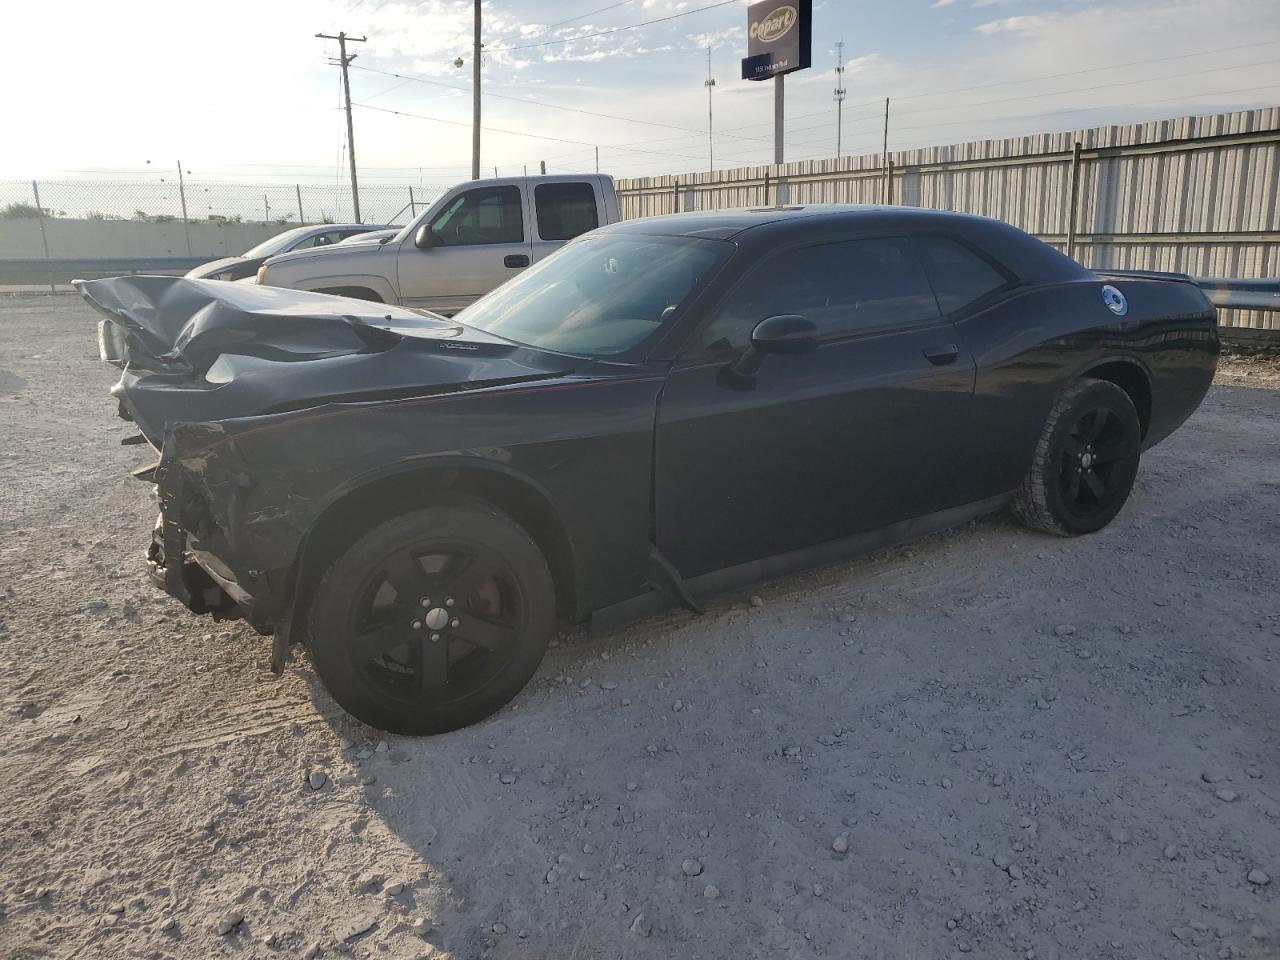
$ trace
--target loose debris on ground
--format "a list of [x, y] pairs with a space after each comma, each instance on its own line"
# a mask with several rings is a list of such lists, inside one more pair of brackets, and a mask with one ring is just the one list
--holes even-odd
[[604, 636], [574, 634], [555, 644], [532, 687], [490, 721], [452, 735], [420, 740], [389, 737], [350, 721], [325, 695], [303, 656], [278, 680], [268, 670], [269, 643], [242, 625], [196, 617], [150, 587], [139, 562], [155, 509], [147, 487], [127, 476], [147, 456], [111, 408], [111, 370], [96, 361], [91, 312], [71, 297], [0, 300], [0, 675], [4, 694], [0, 757], [0, 955], [7, 957], [213, 957], [904, 958], [1274, 958], [1280, 955], [1280, 697], [1280, 367], [1230, 360], [1204, 407], [1183, 430], [1147, 455], [1132, 501], [1107, 532], [1077, 541], [1037, 536], [998, 516], [919, 543], [716, 599], [701, 619], [674, 612]]

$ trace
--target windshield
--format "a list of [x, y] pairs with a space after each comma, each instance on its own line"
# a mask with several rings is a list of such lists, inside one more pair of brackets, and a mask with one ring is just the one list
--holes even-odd
[[693, 238], [606, 234], [574, 241], [456, 315], [459, 322], [512, 341], [552, 351], [585, 356], [617, 355], [637, 346], [653, 333], [698, 289], [711, 270], [733, 248], [728, 243]]
[[242, 256], [247, 259], [271, 256], [282, 252], [302, 235], [313, 228], [309, 227], [298, 227], [280, 233], [264, 241], [245, 252]]

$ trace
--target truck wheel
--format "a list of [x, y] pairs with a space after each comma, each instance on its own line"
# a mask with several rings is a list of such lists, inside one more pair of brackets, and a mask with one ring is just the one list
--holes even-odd
[[1035, 450], [1030, 470], [1011, 503], [1014, 516], [1032, 528], [1063, 536], [1073, 536], [1095, 532], [1110, 523], [1126, 502], [1136, 475], [1141, 453], [1141, 426], [1135, 407], [1127, 393], [1112, 382], [1084, 378], [1063, 391], [1050, 413]]
[[309, 614], [311, 655], [318, 673], [335, 700], [355, 717], [377, 728], [403, 734], [440, 733], [466, 726], [492, 714], [516, 696], [535, 672], [545, 652], [555, 621], [554, 587], [549, 567], [539, 548], [523, 528], [498, 510], [480, 504], [431, 507], [395, 518], [366, 533], [330, 565], [314, 593]]

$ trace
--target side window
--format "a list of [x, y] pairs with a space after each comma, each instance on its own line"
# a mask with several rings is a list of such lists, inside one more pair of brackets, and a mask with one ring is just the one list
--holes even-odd
[[300, 250], [331, 245], [337, 243], [348, 235], [340, 231], [327, 231], [304, 239], [293, 246], [290, 250]]
[[443, 246], [459, 246], [489, 244], [518, 243], [524, 241], [524, 231], [520, 189], [514, 185], [472, 189], [458, 195], [434, 219], [430, 225]]
[[588, 183], [544, 183], [535, 186], [534, 195], [539, 237], [544, 240], [568, 240], [596, 228], [599, 224], [594, 188]]
[[894, 326], [904, 326], [939, 319], [938, 307], [922, 267], [900, 238], [877, 238], [838, 242], [796, 249], [762, 260], [730, 294], [701, 338], [703, 348], [714, 351], [746, 347], [755, 324], [772, 315], [798, 314], [815, 323], [821, 336], [829, 337]]
[[961, 309], [984, 297], [1010, 285], [1009, 279], [985, 259], [958, 242], [942, 237], [922, 236], [913, 241], [926, 268], [941, 310], [948, 314]]

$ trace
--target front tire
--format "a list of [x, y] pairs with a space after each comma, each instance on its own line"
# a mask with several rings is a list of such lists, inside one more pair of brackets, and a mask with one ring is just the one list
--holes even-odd
[[1036, 446], [1031, 467], [1014, 497], [1011, 510], [1020, 521], [1035, 529], [1065, 537], [1093, 533], [1109, 524], [1125, 504], [1135, 479], [1141, 452], [1141, 424], [1132, 400], [1124, 390], [1109, 381], [1081, 379], [1064, 390], [1052, 409]]
[[554, 587], [547, 561], [528, 533], [517, 522], [485, 504], [430, 507], [398, 517], [372, 529], [332, 562], [314, 593], [309, 616], [311, 656], [318, 673], [335, 700], [353, 716], [379, 729], [411, 735], [447, 732], [482, 720], [510, 701], [534, 674], [546, 650], [555, 622]]

